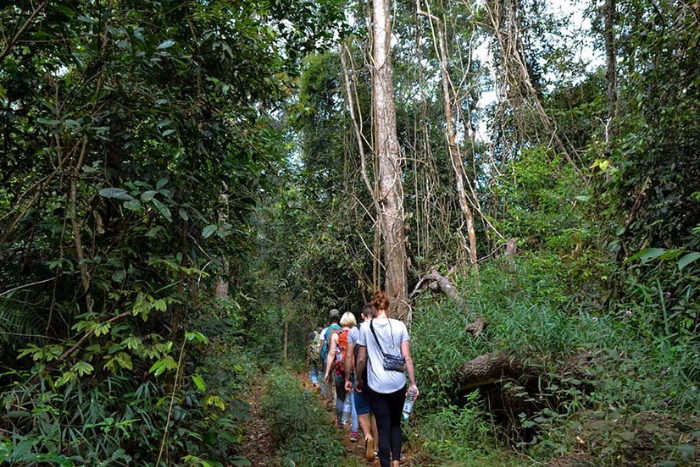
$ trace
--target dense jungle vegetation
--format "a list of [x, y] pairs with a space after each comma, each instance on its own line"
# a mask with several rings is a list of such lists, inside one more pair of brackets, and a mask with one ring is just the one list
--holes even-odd
[[[370, 294], [391, 279], [394, 247], [385, 248], [383, 173], [379, 133], [371, 3], [334, 0], [65, 0], [0, 1], [0, 461], [3, 465], [228, 466], [258, 465], [243, 450], [252, 387], [263, 387], [262, 407], [275, 442], [278, 466], [351, 465], [317, 402], [299, 384], [308, 332], [324, 322], [331, 307], [358, 313]], [[451, 466], [688, 466], [700, 463], [700, 300], [700, 2], [693, 0], [575, 0], [566, 7], [548, 0], [397, 0], [390, 5], [393, 96], [399, 161], [394, 193], [400, 194], [404, 280], [396, 315], [408, 323], [421, 398], [405, 431], [408, 466]]]

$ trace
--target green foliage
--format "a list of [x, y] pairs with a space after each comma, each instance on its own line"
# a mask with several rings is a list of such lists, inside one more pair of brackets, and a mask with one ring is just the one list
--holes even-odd
[[[420, 443], [425, 454], [430, 459], [439, 459], [439, 465], [451, 465], [510, 466], [527, 465], [527, 463], [505, 452], [505, 448], [495, 440], [492, 433], [493, 427], [489, 414], [484, 411], [478, 399], [478, 392], [473, 392], [463, 406], [445, 405], [438, 411], [421, 418], [421, 422], [418, 428], [411, 433], [415, 436], [410, 438], [411, 443]], [[428, 465], [438, 465], [434, 461]]]
[[[209, 305], [208, 292], [220, 281], [235, 277], [255, 243], [250, 216], [276, 164], [287, 152], [277, 119], [300, 71], [300, 57], [328, 46], [342, 27], [342, 10], [338, 1], [291, 0], [283, 2], [174, 2], [152, 0], [104, 4], [85, 1], [33, 4], [22, 2], [0, 6], [0, 62], [0, 145], [3, 149], [0, 197], [0, 281], [4, 285], [0, 301], [0, 389], [5, 407], [17, 416], [0, 415], [0, 425], [13, 438], [2, 446], [13, 461], [27, 466], [43, 462], [81, 465], [107, 461], [118, 465], [154, 465], [159, 457], [170, 465], [217, 465], [225, 459], [235, 461], [238, 432], [240, 376], [255, 368], [242, 359], [220, 365], [228, 371], [220, 373], [186, 353], [218, 345], [239, 353], [251, 311], [238, 289], [231, 303]], [[199, 333], [185, 333], [196, 320], [215, 340], [208, 344]], [[268, 335], [269, 348], [279, 353], [280, 334]]]
[[594, 227], [585, 221], [585, 200], [589, 198], [589, 192], [579, 175], [570, 164], [564, 164], [561, 157], [553, 156], [550, 151], [542, 147], [523, 148], [517, 159], [510, 162], [499, 179], [497, 187], [497, 195], [505, 210], [504, 219], [500, 224], [501, 233], [509, 238], [516, 238], [523, 247], [530, 248], [540, 248], [558, 252], [567, 253], [584, 244], [595, 234]]
[[[533, 267], [546, 261], [547, 255], [519, 257], [514, 272], [497, 265], [481, 266], [478, 286], [466, 279], [461, 285], [469, 294], [469, 312], [454, 310], [452, 302], [434, 304], [432, 299], [425, 299], [415, 307], [412, 330], [412, 349], [421, 396], [416, 411], [419, 441], [425, 454], [438, 457], [460, 456], [461, 460], [479, 458], [483, 453], [478, 446], [499, 446], [498, 438], [528, 431], [537, 435], [530, 444], [521, 443], [520, 447], [538, 458], [571, 453], [583, 449], [577, 439], [585, 439], [585, 451], [597, 457], [608, 459], [613, 465], [621, 459], [642, 459], [635, 453], [648, 427], [657, 423], [651, 420], [641, 423], [634, 421], [645, 417], [674, 418], [678, 412], [694, 413], [698, 410], [700, 382], [696, 362], [700, 344], [694, 332], [674, 326], [674, 318], [688, 314], [685, 308], [674, 308], [675, 316], [666, 306], [667, 295], [660, 286], [649, 287], [637, 282], [631, 300], [612, 310], [592, 313], [575, 300], [566, 300], [565, 283], [553, 269]], [[502, 351], [523, 361], [538, 378], [506, 382], [490, 392], [469, 394], [467, 398], [457, 390], [453, 377], [462, 363], [481, 355]], [[692, 457], [677, 448], [679, 432], [670, 421], [664, 436], [647, 447], [677, 465], [686, 465]], [[483, 317], [488, 326], [481, 336], [475, 339], [461, 330], [477, 314]], [[696, 446], [694, 438], [683, 435], [691, 446]], [[559, 268], [575, 267], [562, 262]], [[494, 403], [508, 405], [504, 408], [494, 407]], [[620, 430], [634, 433], [619, 435]]]
[[339, 431], [334, 427], [329, 414], [324, 410], [315, 394], [302, 387], [297, 377], [278, 367], [277, 369], [267, 377], [264, 396], [261, 401], [261, 407], [273, 437], [279, 446], [280, 465], [304, 465], [310, 467], [337, 464], [348, 466], [353, 465], [353, 461], [346, 458]]
[[[462, 329], [466, 323], [467, 317], [463, 314], [456, 312], [449, 304], [433, 305], [426, 303], [416, 307], [414, 321], [410, 331], [412, 339], [411, 352], [421, 393], [420, 400], [415, 409], [419, 415], [424, 411], [433, 411], [449, 405], [456, 397], [456, 390], [453, 378], [456, 370], [464, 361], [469, 360], [479, 355], [484, 343], [480, 341], [470, 347], [470, 343], [465, 341], [460, 332], [444, 332], [448, 329]], [[482, 347], [476, 349], [474, 345]]]
[[[177, 361], [168, 355], [155, 363], [149, 372], [144, 372], [136, 381], [124, 376], [110, 376], [103, 380], [92, 379], [88, 387], [78, 371], [74, 378], [52, 384], [52, 380], [41, 378], [39, 386], [20, 386], [2, 393], [2, 404], [7, 413], [4, 419], [12, 436], [6, 455], [7, 460], [30, 465], [55, 458], [75, 461], [77, 465], [107, 460], [117, 465], [154, 465], [159, 452], [152, 447], [163, 440], [171, 465], [190, 465], [183, 459], [187, 456], [198, 456], [204, 459], [227, 459], [235, 456], [241, 437], [241, 428], [237, 421], [246, 414], [238, 394], [249, 375], [239, 362], [244, 360], [236, 355], [241, 352], [219, 346], [210, 349], [221, 359], [202, 362], [195, 372], [178, 368]], [[149, 373], [158, 376], [172, 370], [184, 371], [183, 385], [167, 393]], [[187, 333], [186, 340], [202, 346], [209, 345], [200, 333]]]

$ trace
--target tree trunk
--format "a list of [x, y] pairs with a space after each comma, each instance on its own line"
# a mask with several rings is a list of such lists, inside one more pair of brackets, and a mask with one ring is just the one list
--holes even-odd
[[418, 293], [421, 289], [421, 288], [427, 284], [429, 288], [434, 289], [429, 285], [433, 282], [437, 284], [434, 288], [443, 292], [447, 295], [461, 303], [461, 299], [456, 288], [447, 277], [443, 276], [437, 272], [434, 268], [430, 273], [422, 277], [416, 285], [413, 292], [409, 295], [412, 297]]
[[464, 363], [458, 372], [458, 380], [461, 390], [467, 390], [490, 384], [506, 379], [517, 379], [522, 373], [522, 365], [518, 360], [509, 357], [502, 353], [496, 353], [492, 354], [486, 354]]
[[397, 133], [393, 91], [391, 59], [391, 32], [390, 13], [388, 0], [373, 0], [373, 68], [372, 72], [374, 120], [380, 175], [379, 199], [381, 224], [384, 241], [384, 250], [386, 273], [385, 288], [392, 304], [390, 312], [393, 316], [402, 317], [409, 322], [411, 318], [407, 300], [407, 281], [402, 178], [402, 171]]
[[[351, 58], [351, 52], [346, 43], [341, 48], [339, 53], [344, 77], [346, 97], [360, 158], [361, 176], [369, 193], [372, 198], [378, 217], [381, 212], [381, 208], [377, 199], [376, 188], [376, 183], [373, 185], [370, 181], [367, 172], [367, 168], [366, 155], [364, 149], [365, 139], [363, 134], [361, 125], [362, 119], [361, 114], [358, 119], [355, 113], [356, 104], [355, 101], [356, 89], [354, 83], [351, 82], [345, 57], [346, 53]], [[381, 231], [379, 218], [373, 219], [375, 229], [373, 255], [373, 265], [372, 288], [377, 288], [380, 281], [379, 277], [380, 265]], [[357, 105], [357, 111], [362, 110]]]
[[616, 118], [617, 96], [617, 84], [616, 79], [617, 75], [616, 58], [616, 47], [614, 37], [614, 19], [616, 8], [615, 0], [606, 0], [604, 7], [604, 22], [605, 28], [604, 33], [606, 57], [606, 68], [607, 90], [609, 112], [608, 116], [609, 120], [606, 126], [606, 143], [610, 144], [612, 137], [612, 121]]
[[285, 323], [284, 328], [284, 336], [283, 349], [284, 361], [287, 362], [288, 358], [288, 323]]
[[475, 272], [478, 272], [475, 229], [474, 224], [474, 216], [466, 194], [465, 183], [466, 175], [463, 162], [456, 139], [452, 118], [452, 100], [450, 88], [450, 80], [448, 70], [448, 59], [444, 28], [441, 20], [430, 13], [421, 10], [420, 1], [416, 1], [417, 13], [425, 16], [431, 21], [435, 21], [437, 27], [440, 65], [443, 91], [444, 111], [446, 123], [446, 135], [451, 163], [455, 174], [456, 182], [456, 188], [460, 207], [466, 224], [469, 242], [468, 253], [470, 263]]

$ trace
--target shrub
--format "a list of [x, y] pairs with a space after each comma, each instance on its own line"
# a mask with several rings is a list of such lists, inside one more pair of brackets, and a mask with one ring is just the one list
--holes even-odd
[[277, 368], [267, 378], [264, 395], [261, 401], [261, 411], [269, 427], [271, 435], [278, 445], [279, 465], [295, 465], [312, 467], [332, 465], [353, 466], [353, 459], [344, 459], [344, 447], [338, 430], [334, 427], [329, 414], [323, 409], [319, 400], [314, 394], [304, 389], [297, 378], [285, 370]]

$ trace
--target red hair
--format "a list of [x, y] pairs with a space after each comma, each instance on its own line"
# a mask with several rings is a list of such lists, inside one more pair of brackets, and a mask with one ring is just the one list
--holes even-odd
[[386, 294], [383, 290], [379, 290], [373, 294], [371, 303], [376, 315], [383, 311], [388, 311], [390, 306], [390, 302], [386, 295]]

